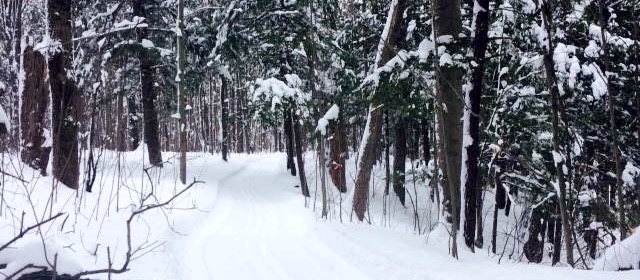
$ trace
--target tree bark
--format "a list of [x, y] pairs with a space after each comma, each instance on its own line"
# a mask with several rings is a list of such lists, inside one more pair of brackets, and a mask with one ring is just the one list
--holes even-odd
[[228, 135], [228, 123], [229, 113], [228, 82], [227, 78], [223, 75], [221, 75], [221, 91], [220, 95], [221, 109], [221, 141], [220, 139], [221, 145], [221, 149], [222, 159], [227, 162], [228, 159], [228, 142], [229, 144]]
[[342, 112], [339, 112], [338, 119], [332, 131], [332, 137], [330, 141], [330, 154], [331, 162], [329, 172], [333, 183], [341, 193], [346, 193], [347, 189], [346, 184], [345, 161], [346, 147], [345, 143], [346, 139], [343, 122]]
[[[452, 227], [452, 241], [451, 252], [453, 257], [457, 258], [457, 234], [460, 222], [460, 199], [462, 139], [462, 125], [461, 121], [463, 109], [462, 86], [462, 71], [459, 67], [449, 64], [441, 65], [437, 58], [435, 63], [436, 73], [436, 80], [437, 98], [446, 108], [439, 106], [439, 112], [441, 116], [439, 124], [442, 142], [444, 147], [444, 156], [445, 160], [451, 199], [450, 203]], [[449, 51], [453, 53], [458, 36], [462, 29], [461, 13], [459, 0], [434, 0], [434, 31], [436, 45], [444, 45]]]
[[40, 171], [41, 175], [45, 176], [51, 148], [46, 142], [45, 128], [47, 127], [47, 115], [49, 103], [49, 86], [46, 82], [46, 70], [47, 66], [45, 58], [39, 51], [33, 51], [33, 47], [29, 46], [23, 51], [23, 68], [25, 73], [24, 86], [22, 94], [21, 121], [21, 133], [22, 143], [21, 158], [24, 163], [33, 168]]
[[476, 0], [474, 4], [480, 7], [475, 16], [475, 33], [472, 44], [474, 61], [476, 62], [472, 69], [471, 88], [468, 98], [467, 110], [468, 124], [468, 134], [472, 141], [466, 148], [466, 156], [467, 160], [466, 164], [465, 197], [465, 209], [464, 234], [465, 244], [474, 252], [474, 247], [477, 212], [481, 210], [478, 206], [479, 198], [481, 191], [479, 185], [480, 177], [479, 169], [480, 147], [479, 149], [480, 135], [479, 127], [480, 121], [480, 106], [483, 88], [485, 65], [485, 57], [488, 41], [489, 9], [489, 0]]
[[[162, 167], [161, 143], [159, 137], [159, 125], [155, 102], [156, 102], [156, 93], [154, 89], [154, 75], [152, 67], [153, 65], [149, 51], [145, 48], [141, 48], [137, 53], [140, 64], [143, 117], [143, 126], [144, 142], [147, 144], [149, 161], [152, 165]], [[133, 4], [133, 16], [146, 17], [146, 12], [144, 7], [148, 0], [136, 0]], [[148, 38], [147, 28], [137, 28], [136, 30], [138, 42]]]
[[[382, 105], [377, 102], [374, 97], [369, 107], [368, 115], [363, 138], [360, 143], [359, 156], [357, 163], [358, 170], [356, 176], [355, 188], [353, 200], [353, 208], [359, 221], [363, 221], [368, 204], [369, 186], [370, 179], [373, 166], [377, 157], [377, 147], [381, 132], [383, 118]], [[401, 28], [402, 16], [405, 5], [405, 0], [392, 0], [385, 28], [388, 33], [381, 36], [376, 57], [376, 67], [381, 67], [394, 56], [393, 49], [398, 39], [398, 35]], [[375, 96], [379, 94], [377, 88]]]
[[293, 116], [293, 125], [295, 142], [295, 146], [296, 158], [298, 166], [298, 174], [301, 186], [300, 185], [302, 193], [305, 197], [310, 197], [310, 195], [307, 183], [304, 167], [304, 163], [302, 147], [302, 134], [300, 121], [298, 115], [294, 111]]
[[72, 44], [72, 21], [71, 17], [72, 1], [68, 0], [60, 1], [48, 0], [48, 13], [51, 38], [61, 43], [61, 49], [50, 56], [48, 65], [52, 102], [53, 165], [53, 174], [60, 182], [73, 189], [78, 189], [79, 166], [78, 153], [78, 127], [80, 107], [82, 101], [81, 94], [76, 87], [75, 81], [71, 78], [73, 45]]
[[183, 37], [183, 30], [184, 26], [183, 22], [184, 0], [178, 0], [176, 28], [177, 28], [176, 37], [176, 47], [177, 61], [176, 69], [177, 67], [176, 81], [178, 101], [179, 121], [179, 134], [180, 158], [179, 177], [182, 184], [186, 184], [186, 165], [187, 139], [187, 125], [186, 106], [187, 96], [183, 89], [182, 80], [184, 68], [185, 55]]
[[405, 118], [399, 117], [395, 127], [395, 140], [393, 166], [393, 189], [397, 196], [403, 206], [405, 206], [405, 171], [406, 167], [405, 165], [407, 154], [407, 144], [406, 125], [407, 121]]

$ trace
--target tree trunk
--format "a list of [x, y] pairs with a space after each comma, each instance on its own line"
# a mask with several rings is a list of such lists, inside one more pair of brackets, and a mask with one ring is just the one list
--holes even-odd
[[544, 238], [540, 238], [544, 230], [541, 213], [537, 208], [533, 208], [531, 212], [529, 227], [528, 229], [529, 233], [528, 240], [524, 243], [523, 251], [526, 257], [530, 262], [539, 263], [543, 260], [543, 256]]
[[[356, 176], [355, 188], [353, 200], [353, 208], [359, 221], [363, 221], [368, 204], [369, 184], [372, 169], [376, 159], [378, 143], [381, 133], [383, 113], [378, 102], [373, 98], [369, 108], [367, 121], [363, 138], [360, 143], [359, 156], [357, 163], [358, 170]], [[402, 16], [405, 5], [405, 0], [392, 0], [385, 27], [387, 34], [382, 34], [378, 47], [376, 58], [376, 67], [381, 67], [394, 56], [393, 49], [397, 41], [399, 32], [401, 28]], [[375, 96], [380, 94], [377, 88]]]
[[[441, 116], [439, 124], [444, 148], [444, 155], [450, 191], [452, 224], [452, 246], [451, 253], [457, 259], [457, 233], [460, 222], [460, 200], [462, 137], [462, 125], [461, 121], [463, 109], [462, 86], [462, 70], [458, 67], [451, 65], [440, 65], [437, 58], [435, 63], [436, 73], [437, 100], [446, 106], [446, 111], [441, 105], [439, 112]], [[434, 31], [436, 45], [448, 46], [448, 51], [451, 52], [456, 48], [455, 44], [462, 29], [461, 13], [459, 0], [434, 0]]]
[[611, 152], [615, 166], [616, 178], [615, 188], [617, 192], [618, 221], [620, 230], [620, 240], [624, 240], [627, 235], [627, 230], [625, 219], [625, 213], [623, 197], [622, 174], [622, 168], [621, 157], [619, 148], [615, 117], [616, 113], [615, 108], [614, 90], [607, 74], [609, 72], [610, 66], [609, 50], [606, 36], [608, 19], [605, 18], [606, 16], [605, 12], [607, 8], [604, 0], [599, 0], [599, 10], [600, 14], [599, 18], [601, 29], [602, 52], [604, 68], [604, 73], [601, 77], [606, 80], [607, 94], [607, 101], [609, 117], [609, 122], [610, 144]]
[[[154, 75], [152, 67], [153, 65], [150, 55], [146, 48], [142, 48], [137, 52], [140, 63], [143, 119], [143, 126], [144, 142], [147, 144], [149, 161], [152, 165], [162, 167], [161, 143], [159, 137], [159, 127], [158, 118], [155, 105], [156, 99], [156, 93], [154, 89]], [[146, 17], [146, 12], [144, 7], [148, 1], [144, 0], [136, 0], [133, 4], [133, 16]], [[136, 28], [138, 42], [147, 39], [147, 28]]]
[[474, 252], [474, 247], [477, 212], [481, 210], [478, 206], [479, 199], [478, 198], [481, 194], [479, 184], [480, 180], [479, 166], [480, 150], [479, 146], [480, 138], [479, 128], [480, 120], [480, 106], [483, 88], [485, 65], [485, 56], [488, 42], [489, 8], [489, 0], [476, 0], [474, 4], [479, 7], [475, 15], [475, 33], [472, 45], [475, 64], [472, 68], [471, 89], [469, 93], [465, 121], [468, 121], [467, 133], [472, 140], [466, 147], [466, 173], [465, 188], [465, 209], [464, 234], [465, 244]]
[[129, 146], [129, 150], [133, 151], [139, 147], [140, 141], [140, 135], [139, 128], [140, 124], [139, 117], [137, 113], [137, 110], [135, 93], [130, 93], [127, 97], [128, 124]]
[[186, 165], [187, 139], [187, 127], [186, 104], [187, 98], [186, 94], [183, 90], [182, 79], [184, 67], [185, 55], [183, 38], [182, 34], [184, 26], [183, 22], [184, 0], [178, 0], [177, 14], [176, 47], [177, 61], [176, 65], [177, 71], [175, 82], [176, 81], [178, 101], [179, 121], [179, 131], [180, 161], [179, 174], [181, 183], [186, 185]]
[[291, 110], [286, 109], [284, 115], [284, 129], [286, 145], [287, 161], [287, 167], [290, 171], [292, 176], [296, 176], [296, 168], [294, 160], [294, 148], [293, 137], [294, 139], [293, 130], [292, 117]]
[[395, 132], [395, 139], [393, 167], [393, 187], [394, 191], [398, 197], [402, 205], [405, 206], [405, 171], [406, 167], [405, 165], [407, 154], [407, 142], [406, 127], [407, 119], [400, 117], [396, 123]]
[[302, 134], [300, 121], [298, 115], [294, 111], [293, 116], [293, 125], [295, 142], [295, 146], [296, 158], [298, 166], [298, 174], [301, 186], [300, 184], [302, 194], [306, 197], [310, 197], [310, 195], [307, 183], [304, 167], [304, 163], [302, 145]]
[[346, 139], [343, 122], [342, 112], [338, 112], [340, 113], [332, 131], [332, 136], [330, 142], [330, 154], [331, 162], [329, 172], [333, 183], [341, 193], [346, 193], [347, 189], [346, 184], [345, 161], [346, 147], [345, 143]]
[[221, 109], [221, 120], [220, 124], [221, 128], [221, 151], [223, 161], [228, 161], [228, 142], [229, 144], [228, 135], [228, 129], [229, 107], [228, 89], [229, 87], [227, 78], [223, 75], [221, 75], [221, 91], [220, 95]]
[[24, 163], [33, 168], [40, 171], [41, 175], [45, 176], [51, 148], [46, 140], [45, 129], [47, 126], [47, 115], [49, 103], [49, 86], [46, 82], [46, 69], [47, 65], [44, 57], [39, 51], [33, 51], [33, 47], [29, 46], [24, 50], [23, 57], [23, 68], [25, 73], [24, 86], [22, 94], [21, 121], [21, 133], [22, 143], [21, 158]]
[[78, 127], [80, 107], [82, 101], [81, 94], [77, 89], [72, 77], [72, 21], [71, 17], [72, 1], [68, 0], [62, 1], [48, 0], [48, 13], [51, 38], [61, 43], [61, 50], [50, 56], [48, 65], [52, 102], [53, 164], [53, 174], [60, 182], [73, 189], [78, 189], [79, 166], [78, 153]]
[[[543, 47], [544, 51], [543, 58], [545, 70], [547, 85], [549, 89], [552, 108], [551, 114], [552, 118], [553, 149], [554, 159], [559, 155], [562, 155], [560, 148], [562, 136], [559, 121], [560, 106], [559, 95], [559, 90], [555, 73], [553, 57], [553, 43], [550, 25], [551, 20], [551, 9], [547, 2], [543, 2], [542, 13], [542, 17], [547, 30], [548, 45]], [[566, 248], [567, 263], [572, 266], [574, 265], [573, 252], [573, 243], [569, 221], [569, 214], [565, 204], [566, 194], [566, 187], [562, 160], [558, 160], [555, 164], [557, 180], [559, 192], [558, 202]]]

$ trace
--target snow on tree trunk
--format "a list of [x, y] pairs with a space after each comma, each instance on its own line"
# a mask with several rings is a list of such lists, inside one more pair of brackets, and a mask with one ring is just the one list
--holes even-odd
[[564, 139], [559, 123], [560, 106], [559, 93], [553, 57], [553, 36], [551, 36], [551, 29], [550, 25], [551, 17], [551, 8], [547, 2], [541, 1], [543, 5], [541, 10], [543, 23], [547, 36], [546, 38], [547, 45], [543, 46], [543, 57], [547, 86], [550, 92], [551, 114], [552, 119], [553, 147], [553, 155], [555, 166], [557, 180], [554, 184], [558, 193], [558, 204], [562, 225], [562, 231], [564, 238], [566, 249], [566, 255], [567, 263], [572, 266], [574, 265], [573, 252], [573, 244], [568, 210], [565, 203], [566, 195], [566, 179], [564, 175], [563, 166], [564, 166], [561, 154], [561, 139]]
[[485, 65], [485, 55], [488, 42], [489, 8], [489, 0], [476, 0], [474, 3], [474, 27], [475, 32], [472, 45], [473, 51], [473, 60], [475, 63], [472, 68], [471, 87], [468, 93], [464, 117], [464, 125], [465, 132], [463, 144], [466, 149], [465, 152], [466, 162], [463, 169], [466, 173], [463, 178], [464, 184], [465, 217], [464, 224], [464, 234], [465, 243], [473, 252], [476, 233], [476, 219], [478, 216], [476, 212], [482, 209], [478, 206], [482, 201], [478, 198], [481, 194], [479, 171], [480, 147], [479, 149], [480, 137], [479, 129], [480, 119], [480, 105], [483, 88]]
[[[369, 184], [372, 169], [375, 162], [378, 143], [381, 133], [383, 115], [382, 104], [378, 104], [375, 100], [370, 104], [365, 128], [359, 148], [357, 164], [358, 169], [356, 177], [354, 197], [353, 198], [353, 208], [359, 221], [363, 221], [368, 204]], [[387, 17], [386, 23], [378, 45], [375, 63], [376, 67], [381, 67], [394, 56], [393, 49], [401, 27], [402, 17], [402, 12], [405, 6], [405, 0], [392, 0]]]

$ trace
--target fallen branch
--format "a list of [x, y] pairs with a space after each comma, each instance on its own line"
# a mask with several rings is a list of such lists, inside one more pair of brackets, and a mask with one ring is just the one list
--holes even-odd
[[34, 225], [30, 226], [25, 229], [21, 229], [21, 232], [11, 240], [5, 244], [1, 246], [0, 247], [0, 252], [8, 247], [13, 243], [22, 238], [25, 234], [31, 230], [39, 227], [49, 222], [50, 222], [63, 215], [65, 213], [58, 213], [58, 214], [40, 222]]

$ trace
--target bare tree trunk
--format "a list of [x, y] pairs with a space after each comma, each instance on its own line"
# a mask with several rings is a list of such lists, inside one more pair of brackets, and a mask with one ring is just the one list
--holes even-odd
[[228, 135], [228, 130], [229, 102], [228, 93], [229, 87], [227, 78], [223, 75], [221, 75], [221, 89], [220, 93], [221, 111], [221, 120], [220, 124], [221, 128], [221, 147], [222, 159], [226, 162], [228, 159], [228, 142], [229, 144]]
[[140, 124], [139, 117], [137, 113], [136, 98], [135, 93], [130, 93], [127, 97], [127, 108], [128, 120], [129, 150], [133, 150], [137, 149], [140, 143], [140, 134], [139, 130]]
[[176, 66], [177, 70], [176, 81], [178, 101], [179, 121], [180, 162], [179, 173], [181, 184], [186, 184], [186, 168], [187, 136], [187, 127], [186, 104], [187, 98], [186, 94], [183, 90], [182, 79], [184, 67], [185, 55], [183, 38], [183, 34], [182, 34], [184, 26], [183, 22], [184, 0], [178, 0], [176, 27], [176, 44], [177, 64]]
[[479, 6], [475, 15], [475, 33], [472, 45], [475, 64], [472, 69], [471, 89], [469, 93], [466, 113], [468, 121], [468, 134], [472, 140], [466, 148], [466, 173], [465, 188], [465, 209], [464, 234], [465, 244], [474, 252], [474, 247], [477, 212], [482, 210], [478, 207], [479, 197], [481, 194], [481, 189], [479, 183], [479, 166], [480, 150], [479, 146], [480, 138], [479, 128], [480, 120], [480, 106], [483, 88], [485, 65], [485, 57], [488, 41], [489, 9], [489, 0], [476, 0], [473, 4]]
[[[451, 252], [453, 257], [457, 258], [457, 234], [460, 222], [460, 199], [462, 139], [462, 125], [461, 121], [463, 108], [462, 87], [462, 70], [458, 67], [451, 65], [440, 66], [437, 58], [435, 63], [436, 73], [437, 100], [446, 106], [446, 111], [441, 105], [438, 111], [441, 116], [439, 125], [444, 150], [445, 166], [447, 171], [450, 193], [450, 199], [452, 222], [452, 244]], [[462, 29], [461, 13], [459, 0], [435, 0], [433, 4], [434, 14], [434, 31], [436, 44], [448, 47], [448, 52], [453, 52], [458, 39], [458, 35]]]
[[616, 113], [615, 108], [614, 90], [607, 74], [610, 68], [610, 64], [609, 49], [606, 36], [607, 28], [607, 21], [605, 12], [607, 8], [604, 0], [599, 0], [599, 19], [601, 28], [602, 54], [603, 56], [604, 72], [601, 77], [606, 81], [607, 91], [607, 102], [609, 114], [610, 136], [610, 145], [611, 151], [615, 165], [616, 175], [616, 179], [615, 188], [617, 192], [618, 221], [620, 229], [620, 239], [623, 240], [627, 237], [627, 228], [625, 220], [625, 213], [623, 197], [622, 176], [622, 168], [621, 157], [619, 148], [615, 117]]
[[[154, 77], [150, 55], [146, 48], [142, 48], [137, 52], [140, 63], [143, 118], [143, 126], [144, 142], [147, 144], [149, 161], [152, 165], [162, 167], [161, 143], [159, 137], [159, 126], [156, 108], [156, 93], [154, 89]], [[136, 0], [133, 4], [133, 16], [146, 17], [146, 12], [144, 6], [147, 4], [147, 0]], [[136, 28], [138, 42], [147, 38], [147, 32], [146, 28]]]
[[81, 94], [77, 89], [71, 73], [72, 69], [72, 50], [73, 52], [71, 19], [72, 1], [64, 1], [48, 0], [48, 13], [51, 38], [61, 43], [61, 50], [50, 56], [48, 65], [49, 71], [49, 77], [52, 99], [53, 168], [53, 174], [60, 182], [73, 189], [77, 189], [79, 184], [78, 180], [79, 174], [78, 145], [78, 127], [80, 107], [82, 101]]
[[44, 56], [39, 51], [33, 51], [33, 48], [30, 46], [24, 49], [23, 58], [23, 68], [25, 73], [24, 88], [22, 94], [21, 123], [21, 131], [22, 145], [21, 158], [24, 163], [33, 168], [39, 170], [41, 175], [46, 175], [46, 171], [51, 147], [47, 147], [45, 129], [47, 126], [47, 115], [49, 103], [49, 86], [46, 82], [46, 70], [47, 64]]
[[406, 167], [405, 165], [407, 154], [407, 142], [406, 127], [407, 119], [400, 117], [397, 122], [395, 126], [395, 139], [393, 167], [393, 187], [394, 191], [398, 197], [402, 205], [405, 206], [405, 171]]
[[346, 182], [345, 164], [346, 144], [346, 137], [343, 122], [342, 112], [339, 112], [339, 115], [335, 125], [332, 131], [332, 136], [330, 142], [330, 155], [331, 161], [329, 171], [332, 182], [341, 193], [345, 193], [347, 191]]
[[294, 160], [294, 142], [293, 138], [294, 138], [293, 132], [292, 115], [291, 110], [286, 109], [284, 115], [284, 131], [286, 144], [287, 162], [287, 167], [290, 171], [292, 176], [296, 176], [296, 168]]
[[301, 126], [298, 115], [294, 111], [293, 115], [293, 127], [295, 136], [295, 145], [296, 159], [298, 166], [298, 174], [300, 181], [300, 185], [302, 193], [305, 197], [310, 197], [309, 189], [307, 184], [306, 175], [304, 168], [304, 163], [302, 145], [302, 135]]
[[[376, 159], [378, 142], [380, 138], [383, 118], [383, 113], [381, 109], [382, 104], [378, 104], [374, 99], [369, 107], [367, 122], [363, 138], [360, 143], [359, 156], [357, 163], [358, 170], [356, 175], [355, 190], [353, 200], [353, 208], [359, 221], [363, 221], [368, 204], [369, 185], [372, 169]], [[401, 29], [402, 15], [405, 5], [405, 0], [392, 0], [385, 28], [388, 33], [381, 36], [376, 57], [376, 67], [381, 67], [394, 56], [393, 49], [398, 39], [398, 35]], [[376, 88], [376, 95], [380, 93]]]
[[[562, 155], [561, 150], [561, 142], [562, 136], [559, 121], [560, 107], [559, 94], [559, 90], [555, 73], [553, 57], [553, 50], [554, 50], [550, 24], [551, 20], [551, 8], [545, 0], [542, 9], [542, 16], [544, 24], [546, 28], [548, 45], [543, 47], [544, 51], [543, 58], [547, 83], [549, 89], [552, 108], [552, 124], [554, 159], [560, 155]], [[558, 202], [566, 248], [567, 263], [572, 266], [574, 265], [573, 250], [573, 243], [570, 226], [568, 210], [565, 203], [566, 195], [566, 187], [563, 169], [563, 161], [560, 160], [555, 163], [556, 173], [559, 192]]]

